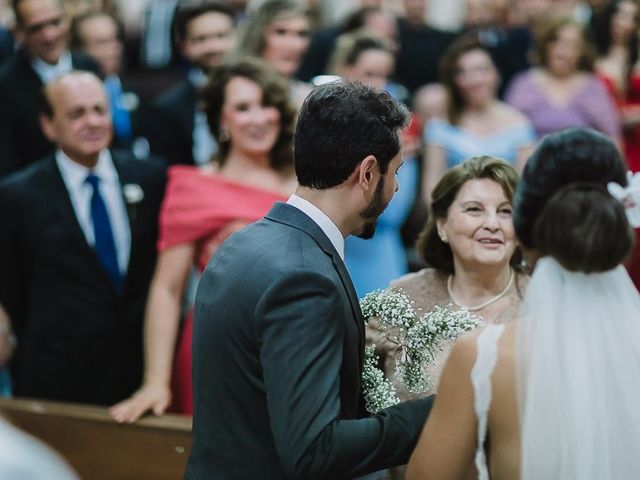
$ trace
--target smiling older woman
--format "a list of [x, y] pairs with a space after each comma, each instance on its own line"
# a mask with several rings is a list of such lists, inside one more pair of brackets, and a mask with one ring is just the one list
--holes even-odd
[[[419, 272], [406, 275], [393, 282], [390, 287], [403, 290], [415, 303], [414, 307], [428, 313], [437, 305], [464, 308], [481, 317], [487, 323], [503, 323], [514, 319], [529, 278], [521, 272], [521, 255], [517, 247], [512, 218], [512, 201], [518, 178], [515, 168], [501, 160], [486, 156], [472, 158], [448, 171], [432, 191], [430, 220], [419, 238], [417, 248], [429, 266]], [[373, 326], [369, 326], [369, 340], [377, 345], [379, 354], [384, 355], [386, 372], [395, 383], [401, 400], [435, 393], [443, 365], [450, 350], [451, 345], [442, 345], [443, 350], [429, 374], [433, 385], [428, 391], [417, 394], [410, 394], [394, 377], [395, 367], [394, 344], [380, 334]]]

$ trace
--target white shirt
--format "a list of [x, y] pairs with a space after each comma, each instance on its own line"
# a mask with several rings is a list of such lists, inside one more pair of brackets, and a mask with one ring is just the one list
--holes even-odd
[[120, 272], [124, 274], [127, 270], [130, 254], [131, 232], [119, 178], [111, 157], [110, 152], [106, 149], [100, 152], [98, 162], [94, 168], [90, 169], [70, 159], [65, 153], [58, 149], [55, 155], [56, 162], [68, 192], [77, 219], [89, 245], [94, 246], [95, 242], [93, 225], [90, 204], [93, 192], [92, 186], [85, 181], [89, 174], [93, 173], [100, 179], [99, 186], [100, 193], [105, 203], [114, 238]]
[[73, 68], [71, 55], [69, 51], [65, 51], [60, 57], [56, 65], [52, 65], [39, 58], [32, 61], [32, 67], [38, 75], [43, 83], [47, 84], [56, 78], [71, 72]]
[[321, 229], [328, 238], [340, 256], [343, 261], [344, 259], [344, 238], [336, 225], [325, 213], [312, 203], [301, 197], [294, 194], [287, 199], [287, 204], [294, 206], [311, 218]]

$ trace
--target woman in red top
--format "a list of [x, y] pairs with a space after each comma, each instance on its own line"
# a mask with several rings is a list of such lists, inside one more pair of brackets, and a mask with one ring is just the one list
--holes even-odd
[[596, 72], [607, 88], [619, 109], [624, 130], [624, 148], [627, 161], [630, 169], [635, 172], [640, 170], [640, 68], [637, 64], [638, 58], [638, 32], [640, 8], [637, 0], [613, 0], [605, 6], [592, 19], [593, 38], [597, 49], [598, 57], [596, 63]]
[[[640, 73], [638, 41], [638, 33], [640, 10], [640, 4], [635, 0], [613, 0], [602, 8], [592, 19], [593, 36], [598, 53], [596, 64], [597, 74], [606, 86], [619, 109], [624, 133], [624, 152], [629, 169], [634, 172], [640, 171]], [[637, 236], [636, 246], [626, 265], [635, 286], [640, 289], [640, 230], [636, 230]]]
[[[244, 59], [217, 70], [202, 93], [210, 129], [218, 142], [219, 151], [213, 165], [204, 168], [177, 166], [171, 168], [160, 220], [159, 258], [150, 291], [145, 318], [145, 375], [143, 384], [133, 396], [109, 409], [113, 418], [121, 422], [133, 422], [148, 410], [160, 415], [172, 404], [172, 411], [192, 414], [191, 357], [191, 337], [192, 327], [191, 308], [185, 320], [176, 349], [184, 293], [194, 262], [201, 272], [219, 246], [231, 233], [264, 216], [275, 201], [284, 201], [295, 188], [291, 147], [295, 109], [290, 103], [286, 84], [280, 77], [257, 62]], [[175, 350], [175, 364], [172, 373]]]

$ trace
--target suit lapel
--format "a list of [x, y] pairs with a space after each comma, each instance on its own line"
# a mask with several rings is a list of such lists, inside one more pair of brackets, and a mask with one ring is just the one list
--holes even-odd
[[365, 338], [365, 332], [364, 321], [357, 295], [350, 276], [342, 260], [337, 252], [331, 254], [333, 263], [341, 278], [344, 287], [348, 294], [354, 316], [359, 333], [359, 344], [360, 358], [362, 359], [364, 354]]
[[349, 299], [354, 319], [358, 328], [360, 345], [359, 346], [361, 363], [364, 353], [365, 337], [364, 322], [357, 295], [350, 276], [343, 261], [338, 253], [329, 239], [319, 226], [304, 213], [297, 208], [284, 203], [278, 202], [265, 217], [278, 222], [286, 224], [303, 231], [312, 237], [324, 252], [331, 257], [334, 266], [339, 275]]

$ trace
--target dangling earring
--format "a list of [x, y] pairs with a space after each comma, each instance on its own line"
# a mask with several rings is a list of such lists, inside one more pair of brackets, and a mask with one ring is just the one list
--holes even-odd
[[229, 132], [226, 128], [222, 127], [221, 126], [219, 133], [219, 141], [222, 143], [228, 142], [230, 139]]
[[442, 242], [446, 244], [447, 242], [448, 244], [446, 235], [442, 232], [438, 232], [439, 237]]

